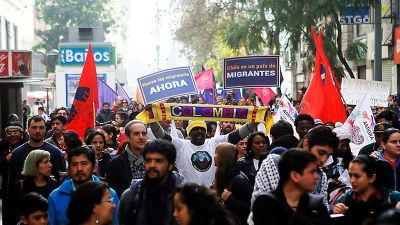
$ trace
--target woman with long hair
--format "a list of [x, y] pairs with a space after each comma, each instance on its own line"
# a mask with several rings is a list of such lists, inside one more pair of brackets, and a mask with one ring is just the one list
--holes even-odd
[[82, 139], [75, 131], [69, 130], [68, 131], [64, 131], [60, 140], [60, 147], [64, 155], [65, 160], [67, 160], [67, 155], [70, 150], [77, 148], [83, 145], [84, 143]]
[[[58, 183], [55, 179], [51, 177], [51, 173], [52, 165], [50, 161], [50, 152], [43, 150], [32, 150], [28, 155], [25, 160], [23, 169], [22, 171], [23, 179], [16, 182], [13, 187], [9, 189], [10, 194], [9, 199], [11, 204], [11, 208], [15, 212], [17, 212], [21, 197], [26, 194], [30, 192], [35, 192], [40, 194], [47, 199], [51, 192], [58, 187]], [[18, 221], [18, 215], [16, 213], [15, 216], [15, 225]]]
[[121, 144], [117, 141], [117, 137], [118, 133], [116, 129], [113, 125], [108, 124], [101, 127], [101, 131], [104, 135], [106, 139], [105, 147], [110, 153], [118, 149], [119, 144]]
[[236, 146], [238, 150], [238, 160], [243, 157], [245, 157], [245, 156], [247, 152], [247, 145], [248, 139], [247, 137], [239, 141], [236, 145]]
[[383, 210], [390, 208], [394, 208], [400, 200], [400, 193], [396, 191], [391, 191], [388, 189], [380, 186], [375, 183], [377, 176], [377, 165], [376, 160], [369, 156], [359, 155], [350, 162], [349, 169], [350, 180], [352, 188], [353, 189], [348, 191], [340, 198], [339, 198], [333, 210], [334, 214], [345, 214], [344, 224], [363, 224], [367, 220], [372, 219], [378, 215]]
[[252, 185], [254, 185], [256, 173], [257, 173], [259, 166], [259, 161], [261, 156], [265, 153], [266, 153], [268, 148], [270, 144], [269, 138], [262, 132], [256, 132], [251, 134], [248, 138], [247, 145], [247, 151], [246, 156], [238, 160], [237, 165], [240, 171], [242, 171], [250, 180]]
[[177, 222], [181, 225], [234, 225], [234, 221], [231, 219], [231, 215], [229, 213], [224, 207], [222, 203], [216, 195], [212, 193], [209, 189], [203, 186], [197, 184], [191, 183], [187, 183], [182, 187], [178, 187], [174, 196], [174, 217]]
[[99, 131], [95, 131], [93, 132], [88, 134], [87, 140], [86, 141], [86, 145], [90, 145], [94, 146], [96, 155], [96, 157], [98, 164], [98, 174], [101, 178], [105, 178], [106, 173], [108, 166], [109, 163], [111, 159], [111, 155], [107, 152], [105, 151], [105, 147], [106, 139], [104, 134]]
[[214, 181], [212, 187], [220, 197], [226, 207], [231, 213], [237, 225], [245, 225], [250, 211], [250, 203], [252, 192], [252, 186], [247, 176], [235, 167], [238, 151], [235, 145], [228, 143], [222, 143], [217, 145], [214, 159], [215, 165], [217, 168]]
[[112, 224], [113, 218], [113, 212], [116, 206], [114, 205], [113, 198], [111, 195], [107, 185], [105, 183], [89, 181], [81, 185], [72, 195], [66, 214], [70, 225], [107, 225]]

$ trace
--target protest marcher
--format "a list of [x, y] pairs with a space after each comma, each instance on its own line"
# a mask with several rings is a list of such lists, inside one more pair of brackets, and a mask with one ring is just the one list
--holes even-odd
[[390, 208], [394, 208], [400, 200], [400, 193], [396, 191], [391, 191], [387, 188], [381, 187], [375, 183], [378, 173], [377, 162], [370, 156], [361, 155], [352, 160], [349, 166], [349, 172], [352, 189], [348, 191], [340, 198], [338, 200], [333, 210], [333, 213], [338, 214], [344, 214], [344, 218], [341, 222], [344, 224], [351, 224], [358, 225], [365, 224], [364, 222], [368, 219], [376, 218], [381, 211]]
[[89, 181], [78, 187], [76, 191], [72, 195], [66, 214], [67, 214], [68, 222], [69, 225], [107, 225], [112, 224], [113, 218], [113, 213], [116, 207], [113, 197], [109, 190], [108, 186], [105, 183]]
[[294, 122], [294, 124], [296, 128], [296, 131], [298, 134], [301, 141], [311, 128], [313, 128], [314, 124], [314, 118], [307, 114], [299, 114], [296, 118]]
[[[291, 124], [283, 120], [278, 120], [271, 128], [270, 133], [272, 140], [272, 142], [268, 150], [272, 150], [277, 147], [282, 147], [288, 149], [295, 147], [297, 147], [299, 143], [299, 141], [294, 135], [294, 133], [293, 128]], [[262, 159], [264, 158], [266, 157], [262, 157]]]
[[[215, 136], [216, 130], [218, 125], [217, 122], [213, 121], [210, 121], [206, 122], [207, 129], [207, 133], [206, 136], [207, 138], [211, 138]], [[219, 127], [218, 128], [219, 130]]]
[[[350, 162], [354, 157], [351, 150], [350, 146], [351, 138], [351, 134], [349, 130], [343, 127], [341, 123], [337, 123], [333, 131], [339, 139], [339, 143], [337, 148], [333, 150], [332, 157], [332, 162], [324, 168], [324, 172], [326, 173], [328, 181], [328, 194], [335, 190], [339, 189], [336, 194], [337, 198], [341, 193], [342, 195], [347, 188], [348, 183], [342, 183], [338, 178], [348, 169]], [[330, 203], [335, 200], [335, 198], [330, 199]]]
[[169, 141], [158, 139], [149, 142], [145, 145], [143, 152], [145, 171], [145, 176], [143, 180], [133, 181], [129, 189], [126, 190], [121, 197], [120, 205], [118, 211], [120, 225], [153, 225], [157, 224], [170, 225], [177, 224], [173, 219], [173, 192], [176, 186], [182, 185], [183, 177], [177, 173], [173, 171], [176, 157], [176, 152], [175, 148]]
[[382, 135], [382, 144], [383, 148], [378, 154], [378, 170], [377, 183], [381, 185], [390, 189], [400, 191], [400, 130], [394, 128], [390, 128], [385, 131]]
[[307, 193], [314, 189], [318, 176], [317, 171], [318, 167], [317, 158], [310, 152], [298, 149], [291, 149], [284, 153], [280, 159], [278, 168], [280, 177], [279, 184], [276, 190], [262, 194], [256, 198], [252, 208], [254, 223], [256, 225], [261, 225], [268, 224], [273, 225], [318, 224], [325, 225], [330, 224], [330, 218], [327, 209], [324, 204], [322, 197], [309, 194]]
[[[330, 128], [323, 126], [319, 126], [314, 128], [305, 136], [301, 147], [310, 152], [317, 158], [319, 167], [317, 170], [318, 178], [314, 188], [310, 193], [323, 196], [324, 202], [326, 207], [329, 208], [327, 191], [328, 189], [328, 184], [326, 175], [320, 167], [323, 167], [329, 156], [332, 154], [333, 150], [337, 148], [339, 140]], [[262, 163], [256, 176], [254, 188], [251, 201], [252, 206], [257, 196], [266, 192], [275, 190], [279, 184], [280, 178], [278, 170], [278, 163], [281, 155], [273, 154], [269, 154], [265, 160]], [[251, 212], [247, 223], [253, 224], [253, 216]]]
[[250, 211], [250, 203], [252, 191], [252, 185], [248, 177], [235, 166], [237, 159], [238, 150], [235, 146], [229, 143], [220, 143], [216, 148], [214, 159], [215, 164], [217, 168], [212, 187], [224, 203], [224, 205], [231, 213], [237, 225], [244, 225], [248, 223], [246, 221]]
[[131, 184], [132, 179], [143, 179], [145, 174], [144, 163], [142, 153], [143, 149], [147, 142], [147, 130], [145, 124], [138, 120], [133, 120], [128, 123], [125, 127], [125, 132], [127, 143], [123, 151], [117, 156], [112, 159], [109, 164], [108, 171], [106, 175], [106, 179], [110, 186], [116, 190], [118, 196], [121, 196], [122, 194]]
[[104, 179], [106, 174], [109, 163], [111, 159], [111, 155], [107, 152], [105, 150], [105, 143], [106, 143], [104, 134], [99, 131], [94, 131], [88, 135], [86, 142], [86, 145], [90, 145], [94, 146], [96, 154], [97, 164], [97, 169], [98, 167], [97, 173], [99, 177]]
[[53, 115], [50, 121], [52, 128], [52, 136], [46, 139], [45, 142], [49, 143], [61, 149], [60, 147], [60, 143], [62, 136], [62, 134], [65, 130], [65, 126], [67, 122], [67, 120], [64, 116], [60, 115], [55, 115], [54, 117]]
[[217, 129], [221, 129], [221, 132], [220, 132], [222, 135], [227, 134], [235, 130], [236, 128], [236, 126], [234, 122], [226, 121], [222, 121], [221, 124], [221, 128], [217, 128]]
[[247, 153], [247, 145], [248, 139], [247, 137], [239, 141], [236, 145], [236, 146], [238, 150], [238, 156], [237, 158], [238, 160], [245, 156]]
[[118, 110], [117, 113], [118, 113], [122, 112], [127, 114], [128, 116], [129, 118], [129, 116], [133, 111], [133, 109], [129, 106], [128, 101], [127, 99], [123, 99], [121, 102], [121, 106]]
[[117, 141], [121, 143], [125, 141], [124, 129], [126, 125], [129, 121], [129, 116], [127, 113], [123, 112], [118, 112], [117, 114], [116, 112], [115, 122], [114, 120], [113, 124], [116, 128], [119, 134], [118, 133]]
[[[10, 187], [9, 192], [9, 196], [8, 202], [11, 204], [8, 206], [12, 211], [17, 212], [20, 205], [20, 200], [22, 196], [30, 192], [35, 192], [40, 194], [44, 197], [47, 198], [54, 189], [58, 187], [58, 184], [56, 180], [50, 177], [51, 173], [50, 153], [46, 151], [42, 150], [34, 150], [30, 152], [25, 160], [23, 169], [22, 174], [24, 178], [18, 181]], [[12, 224], [16, 224], [18, 221], [18, 216], [16, 213]]]
[[261, 132], [255, 132], [257, 133], [253, 133], [248, 137], [247, 146], [247, 151], [246, 156], [238, 160], [236, 165], [240, 171], [242, 171], [249, 179], [252, 185], [254, 185], [255, 179], [259, 166], [259, 161], [262, 154], [266, 153], [268, 148], [270, 144], [268, 137], [263, 133]]
[[45, 121], [46, 123], [49, 119], [49, 116], [46, 114], [43, 106], [39, 107], [38, 108], [38, 115], [42, 117]]
[[98, 126], [102, 126], [106, 124], [111, 124], [112, 122], [115, 118], [115, 114], [110, 108], [110, 103], [106, 102], [104, 102], [102, 108], [99, 112], [96, 118], [96, 125]]
[[47, 199], [40, 195], [40, 194], [33, 192], [27, 194], [22, 197], [18, 211], [20, 222], [16, 225], [48, 225], [48, 203]]
[[[106, 140], [106, 148], [109, 149], [110, 149], [117, 150], [120, 143], [117, 141], [117, 137], [118, 133], [115, 127], [112, 125], [107, 124], [107, 125], [102, 126], [101, 131], [105, 136]], [[110, 153], [111, 150], [109, 150]]]
[[18, 123], [6, 123], [4, 130], [3, 137], [0, 141], [0, 173], [2, 181], [1, 184], [1, 194], [0, 196], [2, 200], [2, 220], [3, 224], [9, 224], [13, 223], [8, 220], [12, 217], [7, 216], [11, 215], [12, 211], [8, 201], [7, 201], [9, 193], [9, 184], [8, 180], [9, 172], [9, 162], [12, 153], [15, 148], [27, 141], [26, 135], [23, 131], [22, 126]]
[[375, 142], [367, 145], [361, 148], [359, 152], [359, 155], [372, 155], [370, 154], [374, 152], [382, 149], [381, 143], [382, 145], [382, 134], [388, 129], [392, 127], [389, 123], [385, 122], [380, 122], [382, 123], [377, 123], [374, 127], [374, 132]]
[[58, 182], [60, 179], [60, 172], [66, 172], [66, 165], [61, 150], [54, 146], [48, 143], [44, 142], [45, 130], [45, 122], [41, 116], [35, 115], [28, 120], [28, 126], [29, 140], [25, 143], [20, 146], [13, 151], [10, 159], [10, 163], [9, 184], [14, 184], [17, 180], [21, 179], [21, 174], [24, 162], [28, 154], [32, 151], [36, 149], [41, 149], [50, 152], [50, 159], [52, 166], [52, 174]]
[[216, 168], [213, 161], [213, 158], [215, 154], [215, 148], [219, 143], [228, 142], [235, 144], [240, 140], [246, 137], [257, 125], [256, 123], [247, 123], [241, 127], [241, 128], [226, 135], [220, 135], [206, 140], [206, 134], [207, 130], [206, 123], [202, 121], [194, 120], [196, 121], [191, 121], [187, 128], [190, 140], [175, 138], [165, 133], [158, 123], [150, 123], [150, 126], [153, 133], [157, 138], [163, 138], [172, 141], [177, 151], [177, 156], [176, 165], [178, 170], [184, 177], [186, 182], [195, 182], [210, 187], [215, 174]]
[[174, 123], [175, 121], [175, 126], [177, 130], [179, 130], [182, 134], [184, 139], [185, 137], [185, 140], [188, 136], [186, 131], [183, 127], [183, 122], [185, 121], [181, 120], [175, 120]]
[[69, 151], [73, 149], [77, 148], [83, 145], [84, 143], [81, 137], [74, 131], [65, 131], [62, 133], [62, 137], [60, 140], [60, 147], [64, 155], [64, 158], [67, 162], [67, 156]]
[[175, 208], [174, 213], [174, 217], [179, 225], [233, 225], [235, 224], [230, 214], [224, 207], [215, 194], [211, 193], [209, 189], [203, 186], [197, 184], [191, 183], [187, 183], [182, 187], [178, 187], [175, 193], [174, 198], [174, 204]]
[[[50, 194], [49, 199], [49, 221], [51, 225], [62, 225], [67, 224], [68, 220], [66, 216], [67, 209], [73, 193], [78, 188], [83, 184], [89, 181], [101, 182], [101, 180], [96, 176], [94, 174], [96, 166], [96, 160], [95, 151], [92, 146], [84, 146], [71, 150], [68, 154], [68, 170], [70, 177], [64, 180], [60, 187], [56, 189]], [[114, 204], [118, 206], [119, 199], [115, 192], [112, 188], [109, 188]], [[118, 220], [116, 211], [114, 211], [113, 219], [113, 223], [116, 225], [118, 224]]]

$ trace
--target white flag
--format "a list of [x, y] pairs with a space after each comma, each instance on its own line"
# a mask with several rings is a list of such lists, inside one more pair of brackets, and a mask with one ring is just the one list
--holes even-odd
[[375, 125], [375, 121], [370, 105], [369, 96], [367, 93], [360, 102], [355, 108], [347, 119], [343, 126], [345, 128], [349, 129], [352, 135], [352, 141], [350, 145], [353, 155], [358, 155], [360, 149], [366, 145], [370, 144], [375, 142], [375, 137], [373, 131]]

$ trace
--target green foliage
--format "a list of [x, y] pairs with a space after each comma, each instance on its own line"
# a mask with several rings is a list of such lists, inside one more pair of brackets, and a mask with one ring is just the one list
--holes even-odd
[[349, 44], [345, 52], [346, 57], [350, 60], [357, 62], [355, 63], [360, 63], [364, 61], [365, 61], [367, 52], [367, 46], [365, 43], [358, 41], [357, 41]]
[[110, 0], [36, 0], [35, 7], [38, 13], [38, 19], [43, 20], [46, 25], [46, 30], [44, 31], [37, 30], [36, 33], [42, 39], [33, 47], [33, 51], [43, 50], [49, 52], [54, 49], [58, 49], [58, 45], [61, 38], [67, 38], [67, 29], [78, 26], [85, 27], [102, 27], [106, 33], [108, 33], [117, 28], [118, 15], [115, 13]]
[[176, 32], [177, 39], [185, 44], [187, 54], [201, 63], [210, 58], [221, 58], [221, 56], [215, 56], [216, 52], [215, 47], [219, 42], [224, 42], [228, 48], [235, 50], [245, 50], [246, 55], [263, 53], [272, 54], [278, 54], [288, 48], [292, 51], [298, 51], [299, 44], [303, 42], [308, 46], [307, 52], [311, 62], [315, 57], [315, 45], [308, 29], [313, 28], [317, 30], [321, 28], [324, 33], [324, 49], [330, 61], [336, 76], [340, 77], [344, 75], [343, 65], [349, 69], [341, 48], [341, 29], [338, 23], [338, 14], [347, 4], [360, 5], [373, 5], [376, 0], [337, 0], [333, 1], [325, 0], [234, 0], [227, 1], [221, 0], [207, 1], [203, 0], [178, 0], [179, 9], [182, 13], [180, 26]]

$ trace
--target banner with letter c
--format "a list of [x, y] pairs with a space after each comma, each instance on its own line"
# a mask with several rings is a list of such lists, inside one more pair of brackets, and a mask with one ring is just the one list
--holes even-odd
[[145, 123], [150, 123], [165, 120], [193, 120], [216, 121], [230, 121], [238, 123], [255, 122], [261, 122], [263, 123], [268, 120], [269, 112], [270, 111], [269, 107], [243, 106], [221, 105], [195, 104], [160, 103], [155, 103], [146, 111], [142, 112], [136, 116], [136, 119], [140, 120]]

